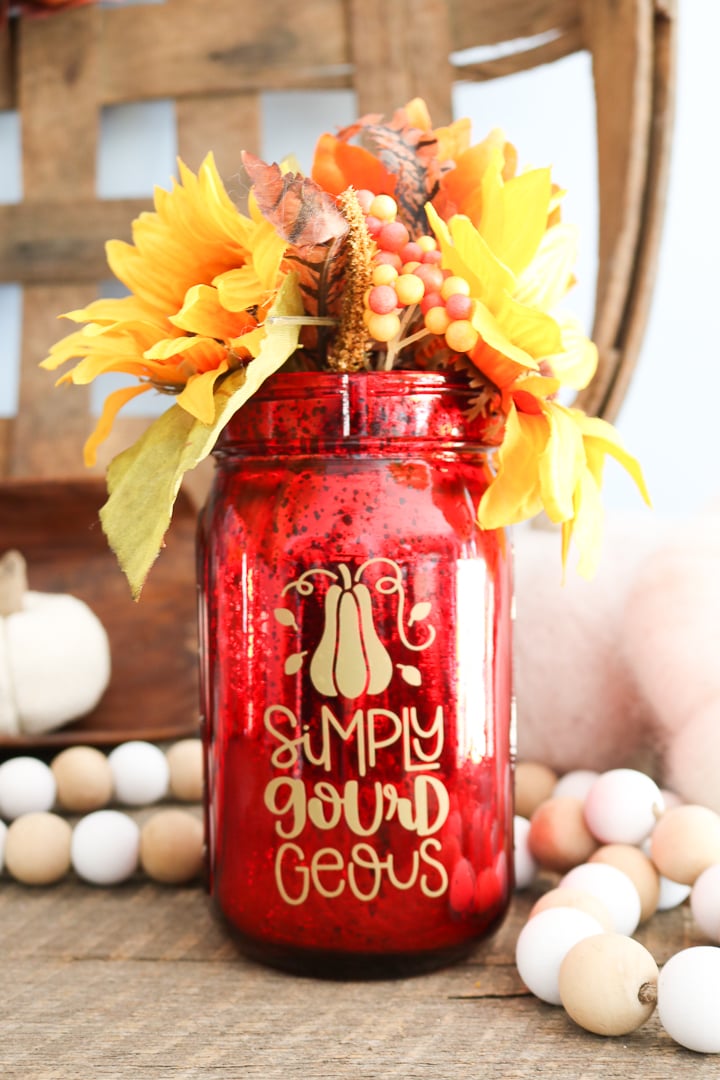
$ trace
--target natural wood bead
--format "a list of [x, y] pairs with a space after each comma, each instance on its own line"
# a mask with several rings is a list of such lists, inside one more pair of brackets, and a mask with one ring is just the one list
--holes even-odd
[[599, 845], [585, 824], [582, 800], [571, 797], [555, 797], [547, 800], [537, 808], [531, 819], [528, 843], [531, 853], [541, 866], [560, 872], [564, 872], [587, 860]]
[[661, 818], [652, 833], [650, 851], [651, 859], [661, 874], [675, 882], [692, 886], [700, 874], [710, 866], [720, 862], [720, 815], [708, 808], [693, 804], [686, 804], [668, 810]]
[[200, 738], [187, 738], [174, 743], [166, 752], [166, 756], [170, 772], [169, 786], [170, 792], [174, 797], [184, 802], [201, 802], [203, 795], [203, 777], [202, 744]]
[[615, 1036], [627, 1034], [635, 1030], [647, 1020], [655, 1008], [658, 968], [651, 954], [636, 940], [621, 934], [602, 934], [579, 941], [566, 955], [560, 967], [558, 983], [562, 1004], [572, 1019], [585, 1029], [598, 1035]]
[[533, 762], [520, 762], [516, 765], [514, 786], [515, 802], [515, 813], [529, 819], [540, 804], [550, 798], [558, 779], [557, 774], [550, 768], [544, 764]]
[[601, 847], [591, 855], [588, 861], [599, 862], [614, 866], [624, 872], [633, 881], [641, 900], [640, 922], [644, 922], [656, 912], [660, 893], [660, 876], [651, 861], [639, 848], [626, 844], [609, 844]]
[[94, 748], [87, 746], [73, 746], [64, 750], [55, 757], [50, 766], [57, 785], [56, 797], [58, 805], [69, 812], [78, 813], [86, 813], [103, 808], [110, 802], [113, 791], [113, 781], [111, 767], [105, 754]]
[[156, 812], [142, 827], [140, 837], [140, 862], [143, 869], [153, 880], [166, 884], [181, 884], [191, 881], [199, 875], [203, 861], [203, 825], [199, 818], [185, 810], [170, 808]]
[[10, 875], [18, 881], [28, 885], [48, 885], [58, 881], [66, 875], [70, 869], [72, 829], [69, 823], [58, 815], [48, 812], [32, 812], [17, 818], [10, 824], [6, 833], [4, 859], [6, 868]]
[[551, 889], [540, 897], [536, 902], [530, 912], [529, 919], [550, 907], [570, 907], [581, 910], [594, 917], [607, 932], [612, 932], [614, 928], [614, 921], [605, 904], [596, 897], [584, 890], [568, 887]]

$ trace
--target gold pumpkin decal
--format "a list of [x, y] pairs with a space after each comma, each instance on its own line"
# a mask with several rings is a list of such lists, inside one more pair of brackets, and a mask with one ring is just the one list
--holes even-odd
[[370, 592], [367, 586], [361, 582], [353, 583], [349, 569], [344, 563], [338, 566], [343, 584], [331, 584], [327, 591], [324, 604], [324, 626], [321, 639], [311, 659], [309, 671], [311, 681], [317, 691], [327, 696], [342, 696], [353, 699], [364, 693], [375, 694], [383, 692], [391, 681], [393, 669], [389, 654], [377, 635], [374, 625]]

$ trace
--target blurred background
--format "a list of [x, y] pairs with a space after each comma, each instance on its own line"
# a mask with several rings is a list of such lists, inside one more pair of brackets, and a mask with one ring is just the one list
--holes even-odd
[[[666, 516], [685, 516], [702, 507], [720, 488], [715, 472], [718, 450], [716, 406], [720, 399], [720, 370], [716, 326], [720, 218], [717, 191], [720, 157], [715, 131], [714, 107], [720, 100], [720, 79], [715, 46], [720, 34], [720, 5], [714, 0], [679, 0], [679, 39], [675, 130], [666, 216], [654, 297], [639, 362], [616, 423], [629, 449], [642, 461], [656, 510]], [[456, 83], [454, 94], [454, 115], [472, 117], [475, 140], [499, 126], [518, 149], [521, 166], [552, 165], [554, 180], [567, 190], [562, 216], [580, 226], [581, 246], [576, 285], [566, 303], [591, 329], [597, 254], [597, 195], [594, 103], [589, 55], [580, 53], [543, 67], [482, 83]], [[156, 186], [167, 187], [176, 169], [175, 103], [158, 100], [147, 103], [119, 105], [102, 109], [97, 166], [97, 193], [101, 198], [144, 197]], [[317, 135], [349, 122], [358, 114], [353, 91], [294, 91], [262, 94], [262, 156], [273, 161], [292, 153], [308, 169]], [[16, 414], [23, 288], [17, 283], [0, 284], [0, 418]], [[22, 201], [21, 124], [16, 111], [0, 111], [0, 204]], [[606, 504], [610, 510], [641, 510], [640, 498], [622, 470], [609, 461], [606, 477]], [[96, 410], [110, 386], [98, 382], [93, 403]], [[102, 284], [104, 294], [123, 295], [115, 282]], [[168, 402], [158, 397], [149, 407], [156, 412]], [[147, 394], [137, 404], [148, 412]]]

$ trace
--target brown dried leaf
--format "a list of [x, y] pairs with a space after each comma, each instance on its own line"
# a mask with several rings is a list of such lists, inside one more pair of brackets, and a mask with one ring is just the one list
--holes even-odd
[[254, 187], [254, 194], [261, 213], [274, 227], [280, 236], [294, 246], [299, 247], [325, 243], [346, 234], [348, 227], [345, 219], [338, 209], [334, 197], [326, 192], [312, 179], [290, 172], [283, 174], [277, 164], [268, 164], [248, 152], [243, 152], [242, 161]]

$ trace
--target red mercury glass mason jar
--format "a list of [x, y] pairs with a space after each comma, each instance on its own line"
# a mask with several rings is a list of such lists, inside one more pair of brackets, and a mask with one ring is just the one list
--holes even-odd
[[305, 974], [334, 977], [379, 977], [428, 970], [459, 958], [500, 923], [512, 890], [512, 799], [511, 562], [504, 532], [482, 531], [476, 524], [477, 505], [487, 483], [487, 444], [499, 418], [466, 419], [472, 392], [460, 377], [434, 373], [278, 373], [230, 421], [216, 449], [216, 478], [199, 526], [200, 654], [206, 785], [207, 870], [210, 895], [247, 954], [267, 963]]

